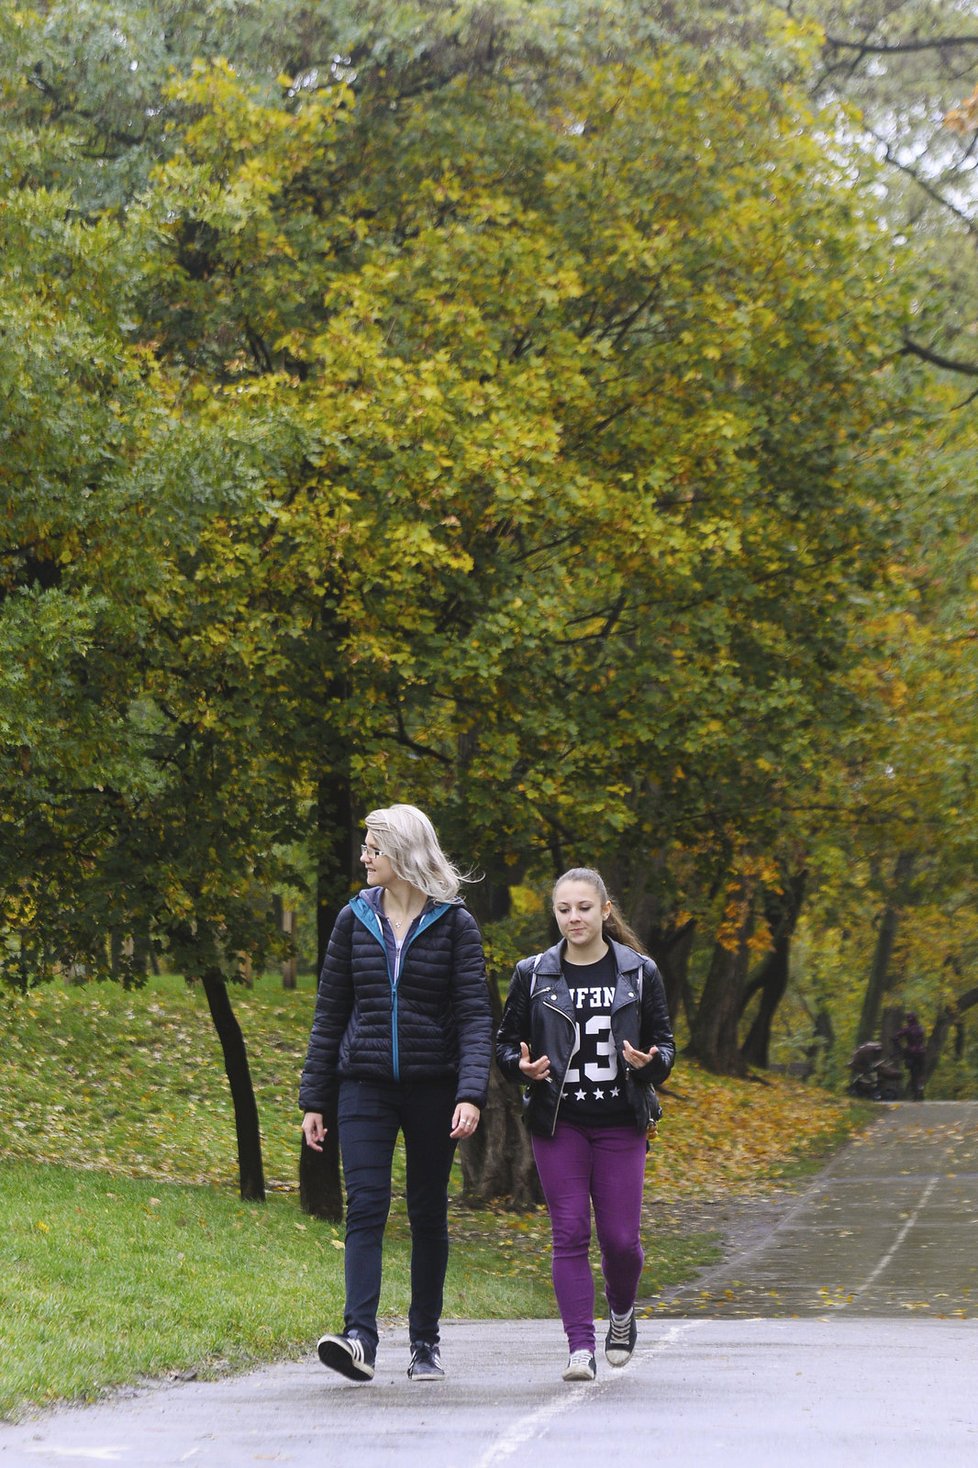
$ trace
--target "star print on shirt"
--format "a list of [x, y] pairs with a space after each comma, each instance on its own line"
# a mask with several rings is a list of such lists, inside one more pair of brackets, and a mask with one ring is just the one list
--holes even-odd
[[575, 1094], [575, 1099], [579, 1101], [584, 1101], [586, 1098], [586, 1092], [583, 1090], [578, 1090]]
[[613, 1098], [617, 1098], [620, 1094], [619, 1088], [615, 1087], [610, 1092], [610, 1096]]
[[604, 1091], [600, 1089], [596, 1089], [593, 1094], [595, 1100], [604, 1100]]

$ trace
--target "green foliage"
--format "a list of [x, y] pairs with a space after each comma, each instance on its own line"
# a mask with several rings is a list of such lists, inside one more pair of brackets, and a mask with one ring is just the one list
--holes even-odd
[[[923, 725], [905, 718], [904, 686], [932, 713], [939, 679], [930, 641], [917, 644], [918, 672], [890, 673], [905, 632], [920, 453], [944, 453], [914, 403], [922, 384], [898, 353], [921, 308], [911, 256], [879, 219], [879, 174], [849, 147], [851, 115], [813, 102], [821, 34], [775, 6], [556, 4], [87, 3], [5, 14], [2, 303], [16, 329], [0, 336], [0, 383], [8, 411], [1, 487], [12, 547], [0, 566], [2, 859], [9, 977], [23, 986], [59, 967], [110, 968], [109, 933], [139, 979], [151, 939], [188, 972], [235, 976], [281, 951], [266, 896], [304, 890], [334, 832], [321, 810], [324, 785], [339, 789], [343, 823], [394, 797], [430, 808], [452, 852], [487, 873], [487, 893], [581, 859], [603, 865], [648, 937], [695, 922], [708, 940], [768, 942], [764, 905], [801, 866], [840, 861], [867, 806], [899, 824], [886, 782]], [[952, 760], [931, 793], [945, 803], [961, 781]]]

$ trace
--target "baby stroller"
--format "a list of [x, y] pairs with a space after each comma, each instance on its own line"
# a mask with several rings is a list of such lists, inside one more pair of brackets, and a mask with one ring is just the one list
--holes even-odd
[[867, 1099], [879, 1101], [898, 1100], [902, 1078], [902, 1064], [899, 1057], [884, 1058], [883, 1045], [877, 1041], [869, 1041], [856, 1048], [848, 1064], [850, 1072], [849, 1094]]

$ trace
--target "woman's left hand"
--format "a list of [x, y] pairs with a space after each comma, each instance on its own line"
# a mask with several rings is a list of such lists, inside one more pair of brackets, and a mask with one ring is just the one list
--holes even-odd
[[622, 1047], [624, 1059], [632, 1069], [641, 1069], [648, 1065], [659, 1052], [658, 1047], [653, 1045], [648, 1053], [644, 1053], [633, 1048], [629, 1042], [625, 1040]]
[[480, 1119], [480, 1109], [471, 1103], [463, 1102], [456, 1105], [450, 1137], [457, 1139], [463, 1139], [472, 1135], [477, 1127]]

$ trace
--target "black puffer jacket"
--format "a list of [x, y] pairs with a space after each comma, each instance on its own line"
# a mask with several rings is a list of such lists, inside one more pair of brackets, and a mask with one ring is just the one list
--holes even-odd
[[395, 986], [377, 902], [379, 888], [361, 892], [340, 912], [331, 936], [320, 979], [311, 1034], [300, 1085], [299, 1104], [304, 1111], [326, 1112], [335, 1100], [339, 1078], [402, 1082], [456, 1079], [456, 1100], [485, 1106], [491, 1058], [492, 1023], [481, 938], [475, 919], [460, 903], [430, 903], [408, 933], [402, 953], [401, 973]]
[[[521, 1041], [529, 1045], [531, 1060], [546, 1054], [551, 1061], [551, 1078], [528, 1084], [526, 1094], [526, 1121], [532, 1131], [552, 1136], [557, 1120], [564, 1079], [577, 1043], [577, 1027], [573, 1003], [561, 964], [563, 941], [537, 957], [524, 959], [515, 968], [496, 1041], [496, 1060], [506, 1078], [527, 1083], [519, 1067]], [[617, 942], [610, 942], [616, 965], [616, 987], [611, 1012], [611, 1028], [620, 1074], [625, 1077], [628, 1096], [639, 1132], [661, 1113], [653, 1086], [667, 1079], [676, 1056], [662, 979], [654, 961]], [[659, 1053], [643, 1068], [628, 1067], [622, 1054], [625, 1040], [644, 1054], [655, 1044]]]

